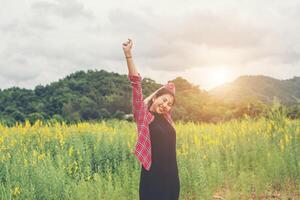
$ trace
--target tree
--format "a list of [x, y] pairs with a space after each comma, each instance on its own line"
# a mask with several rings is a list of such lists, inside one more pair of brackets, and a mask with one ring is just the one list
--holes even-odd
[[122, 119], [124, 118], [125, 114], [123, 111], [118, 110], [113, 114], [113, 118]]
[[24, 122], [25, 120], [25, 115], [21, 112], [17, 110], [15, 111], [10, 115], [17, 121]]
[[42, 113], [40, 113], [34, 112], [36, 113], [32, 113], [27, 116], [28, 119], [31, 124], [34, 124], [35, 122], [35, 121], [39, 120], [43, 121], [44, 119], [44, 117]]

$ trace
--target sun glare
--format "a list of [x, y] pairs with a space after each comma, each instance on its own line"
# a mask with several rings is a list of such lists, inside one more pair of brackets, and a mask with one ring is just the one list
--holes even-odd
[[225, 68], [223, 67], [220, 67], [216, 68], [212, 68], [210, 71], [209, 78], [210, 76], [210, 81], [211, 81], [210, 85], [215, 86], [220, 85], [224, 83], [229, 81], [230, 77], [229, 71]]
[[189, 70], [186, 74], [187, 77], [190, 77], [190, 80], [195, 83], [200, 85], [201, 88], [208, 90], [212, 89], [215, 87], [231, 81], [232, 81], [235, 76], [235, 71], [234, 73], [233, 68], [231, 68], [224, 66], [219, 66], [217, 67], [200, 67]]

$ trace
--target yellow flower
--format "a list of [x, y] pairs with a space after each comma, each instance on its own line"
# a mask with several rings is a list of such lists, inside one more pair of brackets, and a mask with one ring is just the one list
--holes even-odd
[[285, 136], [285, 142], [288, 143], [290, 139], [289, 135], [286, 133]]
[[40, 154], [38, 156], [38, 160], [44, 160], [45, 156], [46, 156], [45, 153]]
[[200, 144], [198, 136], [195, 134], [194, 137], [194, 143], [198, 146]]
[[68, 155], [71, 156], [73, 155], [73, 146], [71, 146], [68, 151]]
[[58, 140], [61, 147], [64, 145], [64, 135], [59, 131], [56, 135]]
[[87, 180], [90, 180], [92, 178], [91, 175], [88, 175], [87, 178]]
[[300, 128], [299, 126], [296, 130], [296, 134], [299, 135], [300, 135]]
[[19, 196], [21, 194], [21, 190], [19, 186], [16, 186], [12, 191], [12, 195], [15, 197]]
[[25, 129], [29, 129], [31, 126], [31, 125], [28, 119], [25, 121], [25, 126], [24, 127]]
[[283, 152], [285, 147], [284, 144], [283, 140], [280, 140], [279, 145], [281, 151]]
[[0, 145], [3, 143], [4, 139], [4, 137], [0, 136]]
[[33, 150], [32, 152], [32, 156], [35, 157], [37, 156], [37, 154], [36, 150]]

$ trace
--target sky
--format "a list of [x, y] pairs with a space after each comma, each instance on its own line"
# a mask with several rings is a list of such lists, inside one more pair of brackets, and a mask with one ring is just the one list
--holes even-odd
[[300, 0], [228, 0], [224, 1], [214, 0], [162, 0], [158, 1], [148, 0], [105, 1], [87, 0], [0, 0], [0, 88], [3, 89], [15, 86], [31, 89], [40, 84], [45, 85], [63, 78], [68, 75], [80, 70], [105, 70], [122, 74], [127, 74], [127, 66], [121, 44], [131, 38], [133, 42], [132, 52], [135, 64], [142, 77], [148, 77], [162, 84], [179, 76], [204, 89], [209, 90], [216, 86], [225, 82], [229, 82], [242, 75], [265, 75], [280, 79], [289, 79], [300, 75]]

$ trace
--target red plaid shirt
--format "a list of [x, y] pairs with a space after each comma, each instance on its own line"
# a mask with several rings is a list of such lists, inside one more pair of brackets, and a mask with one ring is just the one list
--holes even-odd
[[[135, 121], [137, 125], [138, 138], [135, 147], [134, 155], [138, 158], [139, 162], [143, 165], [145, 169], [149, 171], [151, 166], [152, 160], [152, 153], [150, 136], [149, 129], [149, 125], [154, 119], [154, 115], [149, 112], [147, 104], [144, 103], [141, 84], [142, 77], [138, 74], [139, 75], [127, 75], [130, 81], [132, 86], [132, 109]], [[164, 115], [171, 125], [174, 126], [173, 120], [172, 120], [170, 112]]]

